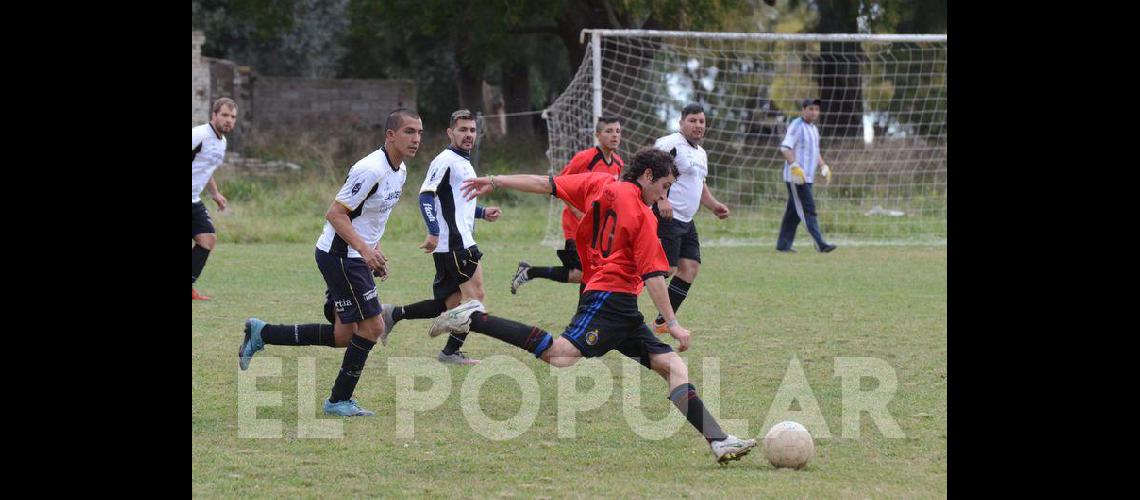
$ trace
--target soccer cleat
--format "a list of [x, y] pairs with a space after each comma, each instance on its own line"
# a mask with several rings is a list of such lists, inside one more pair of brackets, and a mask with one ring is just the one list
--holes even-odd
[[195, 289], [192, 288], [192, 300], [210, 300], [210, 297], [204, 295], [200, 293]]
[[239, 367], [242, 371], [247, 369], [254, 354], [259, 351], [264, 349], [264, 342], [261, 337], [260, 332], [267, 323], [256, 318], [249, 318], [245, 323], [243, 340], [239, 348], [238, 354], [239, 360]]
[[384, 332], [378, 337], [384, 347], [387, 345], [389, 336], [395, 323], [392, 318], [392, 314], [395, 306], [392, 304], [381, 304], [381, 316], [384, 326]]
[[824, 244], [824, 245], [820, 247], [819, 251], [822, 253], [828, 253], [836, 249], [838, 247], [837, 246], [830, 244]]
[[471, 314], [477, 311], [485, 313], [485, 308], [479, 300], [473, 299], [459, 305], [453, 309], [440, 314], [432, 323], [429, 332], [429, 337], [435, 337], [444, 333], [469, 333], [470, 318]]
[[662, 334], [668, 334], [669, 330], [665, 322], [659, 322], [655, 319], [653, 324], [654, 326], [654, 332], [659, 335]]
[[355, 399], [346, 400], [333, 403], [327, 399], [323, 402], [323, 409], [326, 414], [336, 415], [348, 417], [361, 416], [375, 416], [374, 412], [362, 408], [358, 406]]
[[753, 439], [742, 440], [729, 434], [726, 439], [719, 441], [714, 441], [710, 443], [713, 452], [719, 464], [724, 464], [730, 461], [738, 460], [742, 457], [748, 454], [751, 450], [757, 446], [757, 441]]
[[515, 275], [511, 283], [511, 294], [517, 294], [517, 290], [524, 284], [531, 280], [527, 277], [527, 271], [532, 267], [526, 261], [520, 261]]
[[461, 365], [472, 365], [479, 364], [481, 360], [470, 359], [463, 351], [457, 351], [450, 355], [445, 354], [441, 351], [438, 355], [437, 358], [440, 362]]

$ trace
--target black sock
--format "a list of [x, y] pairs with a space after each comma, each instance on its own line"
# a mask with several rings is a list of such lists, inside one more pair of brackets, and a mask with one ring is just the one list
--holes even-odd
[[724, 440], [727, 436], [715, 419], [709, 414], [702, 401], [697, 394], [695, 387], [690, 382], [679, 386], [670, 393], [669, 398], [688, 420], [705, 438], [708, 442]]
[[566, 283], [568, 282], [569, 269], [560, 265], [559, 267], [532, 267], [527, 270], [527, 275], [528, 279], [543, 278], [552, 280], [557, 282]]
[[434, 318], [447, 310], [445, 303], [439, 300], [431, 299], [403, 306], [397, 306], [393, 311], [392, 316], [394, 323], [406, 319], [421, 319]]
[[444, 355], [449, 355], [453, 354], [461, 348], [464, 344], [467, 334], [455, 333], [451, 333], [445, 346], [442, 351]]
[[210, 252], [210, 250], [195, 244], [192, 248], [192, 285], [195, 283], [204, 267]]
[[366, 362], [369, 352], [376, 343], [354, 333], [345, 351], [341, 368], [335, 380], [330, 399], [334, 403], [350, 399]]
[[[691, 283], [684, 281], [675, 275], [671, 280], [668, 291], [671, 306], [676, 314], [679, 309], [680, 305], [684, 301], [691, 286]], [[659, 324], [664, 322], [663, 317], [659, 314], [656, 321]]]
[[335, 346], [334, 329], [333, 324], [296, 324], [292, 325], [265, 325], [261, 331], [261, 337], [266, 344], [273, 345], [288, 345], [293, 346], [314, 345]]
[[471, 315], [470, 330], [482, 333], [521, 348], [540, 357], [543, 352], [553, 344], [553, 337], [547, 332], [537, 327], [528, 326], [509, 319], [495, 317], [480, 312], [476, 312]]

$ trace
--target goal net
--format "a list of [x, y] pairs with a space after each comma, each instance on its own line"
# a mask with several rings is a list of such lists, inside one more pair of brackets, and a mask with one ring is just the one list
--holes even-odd
[[[652, 145], [657, 138], [679, 131], [680, 110], [690, 101], [705, 107], [707, 126], [702, 145], [708, 152], [709, 174], [706, 181], [713, 195], [730, 207], [733, 216], [719, 221], [703, 207], [697, 215], [702, 244], [774, 244], [789, 195], [782, 177], [784, 162], [779, 150], [787, 125], [801, 113], [799, 103], [810, 96], [823, 100], [819, 121], [822, 155], [833, 172], [830, 185], [817, 175], [813, 190], [823, 236], [835, 243], [876, 244], [942, 244], [946, 243], [946, 35], [843, 35], [706, 33], [629, 30], [585, 30], [582, 37], [589, 37], [587, 54], [567, 88], [543, 114], [548, 124], [550, 169], [557, 174], [576, 152], [595, 145], [594, 126], [599, 115], [621, 117], [623, 135], [620, 153], [627, 162], [638, 148]], [[544, 242], [560, 244], [560, 200], [552, 199]], [[811, 238], [801, 224], [796, 241]]]

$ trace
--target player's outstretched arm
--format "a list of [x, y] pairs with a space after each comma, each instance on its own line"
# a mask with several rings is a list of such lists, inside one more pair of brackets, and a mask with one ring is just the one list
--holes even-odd
[[493, 175], [465, 180], [460, 189], [468, 201], [478, 196], [488, 193], [498, 187], [539, 194], [551, 194], [553, 186], [550, 176], [518, 174], [519, 175]]

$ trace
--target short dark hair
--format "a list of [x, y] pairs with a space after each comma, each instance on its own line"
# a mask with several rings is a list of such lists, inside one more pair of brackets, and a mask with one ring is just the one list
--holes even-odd
[[701, 113], [706, 113], [702, 105], [698, 103], [690, 103], [683, 108], [681, 112], [681, 118], [682, 120], [689, 115]]
[[620, 118], [613, 116], [603, 116], [598, 119], [596, 126], [596, 132], [600, 132], [604, 129], [606, 125], [614, 123], [620, 123]]
[[635, 153], [631, 161], [627, 163], [621, 175], [622, 180], [635, 181], [643, 174], [646, 169], [651, 169], [652, 173], [651, 181], [655, 181], [670, 174], [677, 178], [681, 175], [671, 154], [652, 147], [644, 147]]
[[226, 97], [221, 97], [214, 101], [212, 108], [212, 113], [217, 113], [221, 111], [222, 106], [226, 106], [230, 107], [236, 111], [238, 108], [236, 103], [233, 99]]
[[469, 120], [476, 121], [475, 117], [469, 110], [465, 109], [461, 109], [452, 113], [450, 119], [450, 123], [449, 128], [454, 128], [456, 125], [458, 120]]
[[413, 119], [420, 119], [420, 116], [413, 110], [406, 108], [397, 108], [388, 115], [385, 126], [386, 130], [391, 130], [396, 131], [400, 126], [402, 117], [407, 117]]

